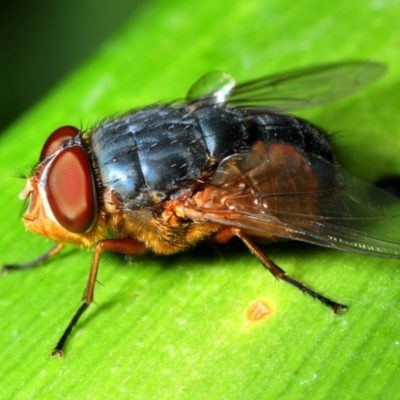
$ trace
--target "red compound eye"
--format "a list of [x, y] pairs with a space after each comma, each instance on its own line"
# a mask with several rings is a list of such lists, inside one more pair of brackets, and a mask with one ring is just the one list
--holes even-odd
[[41, 152], [40, 157], [40, 162], [51, 155], [60, 148], [65, 141], [69, 139], [73, 138], [79, 134], [79, 130], [77, 128], [70, 126], [64, 126], [57, 129], [49, 136], [44, 145]]
[[89, 230], [95, 221], [97, 208], [96, 203], [96, 197], [90, 163], [83, 147], [71, 146], [60, 152], [49, 166], [46, 184], [46, 192], [49, 205], [56, 219], [61, 226], [67, 230], [74, 233], [83, 233]]

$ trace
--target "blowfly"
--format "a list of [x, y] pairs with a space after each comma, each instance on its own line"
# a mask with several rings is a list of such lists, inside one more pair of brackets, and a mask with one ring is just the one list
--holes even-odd
[[20, 196], [29, 202], [23, 221], [29, 230], [54, 240], [58, 245], [32, 263], [4, 267], [9, 269], [24, 268], [39, 264], [60, 251], [64, 242], [95, 249], [82, 305], [76, 312], [52, 353], [61, 357], [67, 339], [78, 320], [92, 302], [100, 257], [105, 250], [134, 256], [145, 251], [166, 255], [185, 251], [204, 241], [223, 243], [238, 237], [268, 271], [328, 306], [336, 313], [347, 307], [324, 296], [289, 275], [265, 255], [257, 245], [256, 241], [297, 240], [335, 249], [383, 257], [400, 258], [400, 236], [396, 228], [399, 224], [400, 202], [385, 192], [353, 177], [339, 165], [326, 132], [310, 123], [285, 112], [320, 106], [351, 94], [380, 77], [386, 69], [382, 64], [365, 61], [324, 65], [269, 76], [239, 84], [228, 74], [217, 72], [210, 73], [199, 79], [189, 91], [186, 100], [148, 106], [106, 119], [90, 129], [80, 130], [71, 126], [64, 126], [54, 131], [44, 144], [39, 159]]

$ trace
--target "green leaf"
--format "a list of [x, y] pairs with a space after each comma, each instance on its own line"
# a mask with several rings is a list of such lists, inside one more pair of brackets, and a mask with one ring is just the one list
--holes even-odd
[[[220, 256], [209, 249], [168, 257], [145, 256], [130, 263], [105, 257], [101, 264], [96, 300], [74, 330], [67, 345], [65, 359], [51, 359], [48, 355], [79, 304], [90, 267], [91, 253], [70, 248], [43, 267], [24, 273], [14, 273], [0, 279], [0, 372], [3, 398], [81, 399], [85, 398], [152, 399], [249, 399], [396, 398], [400, 389], [398, 377], [400, 365], [400, 314], [397, 302], [399, 296], [400, 262], [348, 254], [295, 243], [264, 247], [269, 256], [285, 270], [326, 295], [350, 306], [346, 313], [335, 317], [324, 307], [284, 283], [277, 283], [244, 248], [233, 245]], [[218, 2], [207, 0], [195, 3], [163, 1], [151, 2], [134, 15], [125, 29], [103, 46], [95, 56], [61, 84], [1, 136], [1, 262], [6, 263], [29, 261], [51, 246], [50, 242], [25, 231], [19, 218], [21, 205], [17, 197], [25, 182], [14, 177], [16, 170], [28, 172], [49, 133], [63, 124], [90, 125], [111, 114], [156, 101], [183, 97], [190, 86], [199, 76], [210, 70], [224, 70], [243, 80], [308, 65], [353, 59], [373, 59], [387, 63], [391, 69], [384, 79], [358, 95], [324, 108], [301, 114], [332, 132], [347, 168], [364, 179], [371, 180], [400, 171], [399, 151], [400, 103], [398, 53], [400, 46], [400, 3], [394, 0], [353, 1], [341, 0], [332, 3], [310, 0], [295, 3], [287, 0]], [[249, 321], [248, 309], [261, 302], [265, 303], [269, 311], [260, 321]]]

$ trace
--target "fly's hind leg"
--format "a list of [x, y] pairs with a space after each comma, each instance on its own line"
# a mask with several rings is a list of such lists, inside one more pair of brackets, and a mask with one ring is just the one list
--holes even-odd
[[333, 313], [337, 314], [341, 311], [347, 309], [347, 306], [343, 304], [334, 301], [311, 289], [307, 286], [298, 280], [286, 274], [286, 272], [269, 259], [241, 230], [237, 228], [233, 228], [232, 231], [234, 235], [241, 239], [250, 251], [262, 264], [270, 273], [278, 279], [285, 281], [299, 289], [304, 293], [305, 293], [316, 299], [325, 305], [332, 309]]

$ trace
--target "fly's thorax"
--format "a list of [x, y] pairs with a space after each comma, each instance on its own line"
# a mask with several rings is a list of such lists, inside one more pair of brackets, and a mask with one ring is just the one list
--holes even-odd
[[221, 160], [228, 155], [240, 150], [245, 141], [246, 131], [240, 115], [215, 104], [203, 105], [196, 110], [196, 106], [179, 105], [160, 105], [130, 112], [114, 119], [103, 122], [96, 127], [90, 137], [90, 146], [99, 174], [102, 186], [116, 193], [125, 208], [133, 210], [151, 206], [157, 202], [167, 200], [171, 194], [192, 184], [214, 169]]

